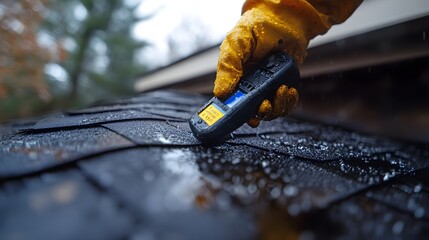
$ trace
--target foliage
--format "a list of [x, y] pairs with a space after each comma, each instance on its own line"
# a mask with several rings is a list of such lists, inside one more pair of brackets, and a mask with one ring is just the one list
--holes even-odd
[[[24, 102], [21, 100], [31, 95], [31, 100], [36, 99], [45, 103], [49, 102], [52, 98], [48, 85], [45, 80], [44, 71], [44, 65], [50, 61], [56, 60], [61, 61], [66, 57], [62, 47], [57, 42], [53, 42], [49, 49], [39, 45], [37, 31], [43, 20], [42, 13], [46, 4], [47, 0], [34, 1], [30, 0], [16, 1], [9, 0], [0, 2], [0, 107], [1, 111], [0, 120], [9, 117], [17, 115], [24, 115], [38, 105], [33, 101]], [[18, 103], [21, 107], [17, 107]]]
[[129, 5], [126, 0], [24, 0], [20, 1], [10, 0], [1, 0], [0, 6], [0, 121], [8, 118], [26, 116], [54, 108], [76, 106], [104, 98], [133, 94], [133, 84], [134, 76], [145, 71], [145, 67], [138, 64], [135, 57], [136, 52], [147, 44], [136, 40], [131, 36], [131, 31], [134, 24], [144, 19], [136, 17], [135, 12], [137, 5]]

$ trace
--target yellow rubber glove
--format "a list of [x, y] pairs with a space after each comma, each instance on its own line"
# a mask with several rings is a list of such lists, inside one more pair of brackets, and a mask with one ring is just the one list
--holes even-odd
[[[359, 5], [363, 0], [248, 0], [243, 4], [242, 16], [236, 25], [227, 35], [220, 48], [220, 54], [217, 67], [217, 72], [213, 94], [222, 100], [233, 92], [243, 73], [243, 68], [247, 63], [260, 61], [270, 53], [278, 51], [282, 51], [292, 56], [300, 66], [304, 61], [309, 40], [320, 34], [324, 34], [332, 25], [345, 21]], [[289, 114], [298, 103], [298, 93], [296, 89], [282, 85], [277, 91], [272, 102], [265, 100], [261, 103], [256, 116], [248, 121], [249, 126], [255, 127], [259, 125], [260, 120], [270, 120]]]

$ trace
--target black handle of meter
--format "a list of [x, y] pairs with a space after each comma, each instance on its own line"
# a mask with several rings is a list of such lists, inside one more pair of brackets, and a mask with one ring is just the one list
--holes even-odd
[[251, 118], [255, 116], [260, 105], [265, 98], [271, 100], [279, 86], [284, 84], [289, 87], [293, 87], [299, 89], [299, 82], [300, 74], [293, 58], [283, 53], [272, 54], [251, 70], [244, 73], [233, 94], [223, 101], [215, 97], [210, 100], [192, 116], [189, 122], [191, 130], [196, 138], [204, 144], [211, 145], [217, 145], [223, 143], [233, 131], [237, 129]]

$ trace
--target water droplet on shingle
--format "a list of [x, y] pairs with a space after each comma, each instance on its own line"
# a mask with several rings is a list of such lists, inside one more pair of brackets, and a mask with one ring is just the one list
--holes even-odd
[[296, 196], [298, 192], [298, 191], [297, 187], [296, 187], [292, 185], [288, 185], [284, 187], [283, 192], [284, 195], [289, 197]]
[[425, 209], [422, 207], [417, 208], [414, 212], [414, 217], [418, 219], [422, 218], [425, 214]]
[[392, 227], [392, 229], [393, 233], [398, 234], [399, 234], [403, 231], [404, 227], [404, 223], [401, 221], [397, 221], [397, 223], [396, 221]]
[[270, 192], [270, 194], [271, 198], [276, 199], [281, 195], [281, 188], [279, 186], [275, 186], [275, 188], [274, 186]]
[[414, 190], [413, 188], [414, 193], [419, 193], [422, 189], [422, 185], [421, 184], [417, 184], [414, 188]]
[[270, 162], [267, 160], [263, 160], [261, 163], [262, 167], [264, 168], [268, 166], [269, 166]]

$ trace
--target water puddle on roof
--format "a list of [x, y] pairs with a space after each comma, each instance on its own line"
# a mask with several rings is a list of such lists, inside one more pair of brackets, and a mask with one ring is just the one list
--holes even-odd
[[[163, 193], [164, 205], [167, 209], [175, 211], [187, 210], [196, 206], [205, 208], [211, 203], [213, 202], [214, 196], [213, 189], [219, 187], [219, 183], [213, 179], [205, 176], [201, 173], [196, 162], [196, 158], [193, 152], [185, 149], [171, 149], [163, 153], [161, 166], [164, 173], [169, 176], [168, 179], [168, 187], [160, 188], [165, 190], [168, 192]], [[222, 205], [226, 205], [223, 201]]]
[[[278, 173], [277, 163], [273, 162], [271, 154], [256, 154], [248, 148], [239, 148], [231, 151], [225, 150], [200, 148], [186, 149], [188, 148], [166, 149], [161, 150], [160, 160], [155, 174], [144, 178], [151, 183], [151, 192], [146, 197], [145, 203], [147, 211], [153, 214], [171, 212], [185, 212], [197, 209], [204, 210], [208, 213], [213, 211], [227, 212], [231, 213], [243, 208], [247, 210], [247, 214], [252, 214], [259, 233], [264, 239], [268, 239], [274, 234], [280, 236], [289, 236], [289, 239], [298, 239], [302, 233], [301, 228], [302, 224], [298, 215], [302, 210], [303, 205], [298, 204], [292, 205], [289, 211], [281, 204], [271, 204], [278, 200], [283, 202], [287, 199], [291, 200], [301, 194], [300, 189], [293, 182], [283, 183], [285, 178]], [[308, 207], [312, 204], [308, 202]], [[145, 171], [144, 175], [149, 174]]]
[[164, 135], [160, 133], [156, 133], [155, 136], [156, 140], [157, 140], [162, 143], [167, 144], [173, 143], [168, 139], [164, 136]]
[[[193, 204], [195, 197], [195, 192], [204, 185], [200, 178], [200, 173], [197, 166], [194, 161], [194, 158], [191, 152], [180, 149], [175, 149], [165, 152], [162, 156], [162, 169], [170, 175], [173, 181], [169, 181], [170, 187], [165, 189], [169, 190], [164, 194], [165, 206], [171, 210], [186, 210], [193, 206]], [[164, 141], [161, 138], [160, 141]]]

